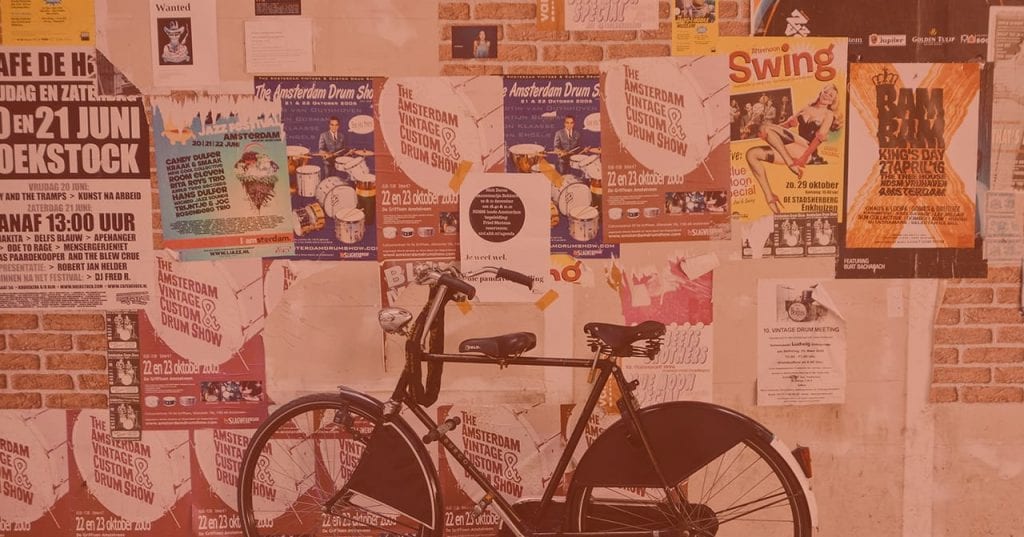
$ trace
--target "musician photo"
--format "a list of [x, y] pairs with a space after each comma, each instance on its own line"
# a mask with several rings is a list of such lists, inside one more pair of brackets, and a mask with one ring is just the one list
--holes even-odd
[[580, 131], [575, 128], [575, 117], [572, 115], [566, 115], [563, 122], [563, 128], [555, 132], [553, 141], [554, 151], [558, 157], [557, 166], [558, 172], [562, 174], [570, 173], [570, 157], [580, 152]]
[[318, 142], [318, 154], [324, 159], [323, 164], [324, 177], [328, 177], [335, 168], [334, 160], [343, 153], [346, 149], [344, 136], [340, 130], [341, 120], [336, 116], [331, 116], [328, 121], [328, 130], [320, 134]]

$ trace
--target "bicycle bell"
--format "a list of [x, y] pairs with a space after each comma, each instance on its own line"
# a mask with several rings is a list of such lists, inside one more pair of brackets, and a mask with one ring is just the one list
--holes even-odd
[[389, 307], [380, 310], [378, 314], [378, 320], [380, 325], [385, 332], [391, 334], [405, 334], [405, 326], [413, 319], [413, 315], [408, 311], [401, 308]]

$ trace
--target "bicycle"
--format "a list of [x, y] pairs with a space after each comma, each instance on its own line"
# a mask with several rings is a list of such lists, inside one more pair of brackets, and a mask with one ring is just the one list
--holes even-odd
[[[307, 535], [439, 536], [445, 533], [438, 473], [425, 446], [436, 440], [484, 491], [473, 513], [493, 508], [501, 519], [501, 534], [528, 537], [680, 537], [745, 535], [807, 537], [815, 530], [816, 507], [809, 485], [809, 460], [800, 462], [772, 433], [754, 420], [721, 406], [697, 402], [668, 402], [641, 408], [632, 393], [639, 383], [625, 379], [619, 359], [656, 356], [666, 327], [650, 320], [633, 327], [591, 322], [584, 327], [593, 358], [525, 357], [537, 342], [534, 334], [522, 332], [462, 341], [457, 354], [443, 352], [445, 307], [450, 301], [473, 299], [476, 290], [467, 280], [486, 274], [532, 287], [532, 277], [493, 266], [464, 276], [457, 269], [426, 265], [416, 271], [416, 283], [431, 285], [429, 298], [417, 317], [400, 308], [383, 308], [378, 318], [385, 333], [405, 336], [406, 362], [390, 400], [383, 402], [349, 388], [297, 398], [276, 410], [253, 434], [240, 464], [238, 506], [244, 536]], [[541, 498], [510, 503], [447, 435], [461, 423], [456, 415], [438, 424], [425, 410], [437, 401], [444, 363], [588, 368], [592, 387]], [[564, 497], [554, 497], [609, 378], [618, 386], [620, 419], [600, 434], [580, 456]], [[407, 411], [428, 431], [421, 439], [403, 414]]]

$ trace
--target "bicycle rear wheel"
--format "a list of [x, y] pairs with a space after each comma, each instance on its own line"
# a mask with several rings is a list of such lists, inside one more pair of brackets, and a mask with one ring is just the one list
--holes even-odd
[[[810, 537], [813, 531], [808, 503], [797, 478], [786, 463], [763, 437], [752, 432], [701, 465], [689, 475], [676, 480], [667, 492], [664, 488], [627, 486], [577, 487], [568, 500], [570, 520], [577, 531], [669, 531], [671, 535], [690, 535], [694, 537]], [[660, 459], [674, 455], [663, 448], [658, 450]], [[686, 446], [677, 447], [678, 452], [685, 452]], [[634, 456], [642, 456], [637, 449]]]
[[249, 537], [276, 535], [376, 535], [422, 537], [441, 535], [440, 502], [433, 464], [407, 428], [397, 423], [383, 423], [380, 406], [371, 400], [336, 394], [316, 394], [297, 399], [276, 410], [253, 436], [242, 460], [239, 481], [238, 504], [244, 536]]

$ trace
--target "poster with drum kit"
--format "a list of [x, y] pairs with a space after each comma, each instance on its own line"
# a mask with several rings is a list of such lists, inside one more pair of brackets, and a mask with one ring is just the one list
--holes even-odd
[[720, 240], [730, 237], [728, 94], [729, 90], [725, 58], [720, 56], [679, 57], [639, 58], [605, 62], [601, 67], [602, 155], [604, 179], [602, 204], [605, 242]]
[[20, 536], [45, 536], [66, 534], [73, 522], [70, 515], [67, 413], [63, 410], [45, 409], [0, 411], [0, 484], [0, 535], [7, 537]]
[[266, 417], [268, 403], [265, 394], [265, 359], [262, 335], [265, 316], [263, 270], [261, 259], [236, 259], [208, 262], [176, 262], [163, 253], [158, 255], [156, 268], [159, 296], [140, 316], [143, 422], [147, 432], [155, 429], [236, 428], [249, 427]]
[[181, 99], [162, 97], [153, 97], [153, 125], [164, 247], [178, 251], [183, 260], [220, 259], [227, 257], [272, 257], [293, 254], [292, 211], [288, 188], [285, 145], [281, 130], [281, 102], [242, 96], [212, 96]]
[[105, 313], [105, 327], [107, 346], [108, 409], [114, 429], [112, 435], [119, 439], [137, 440], [141, 437], [140, 374], [141, 368], [139, 348], [138, 311], [123, 311]]
[[375, 79], [374, 105], [377, 112], [375, 134], [378, 209], [377, 230], [380, 260], [394, 260], [425, 258], [456, 259], [458, 255], [459, 221], [458, 190], [467, 172], [501, 172], [504, 168], [504, 137], [501, 77], [406, 77]]
[[294, 258], [317, 260], [377, 260], [376, 184], [374, 146], [373, 81], [369, 78], [310, 77], [257, 77], [254, 81], [256, 98], [281, 102], [281, 117], [286, 144], [287, 164], [295, 246]]
[[191, 534], [200, 537], [217, 537], [241, 535], [241, 525], [237, 509], [237, 480], [242, 457], [253, 431], [219, 429], [192, 430], [191, 455]]
[[70, 441], [70, 523], [64, 531], [76, 537], [141, 537], [147, 535], [189, 535], [191, 492], [189, 439], [187, 431], [147, 431], [140, 441], [115, 440], [105, 411], [91, 410], [67, 412], [66, 433]]
[[542, 173], [550, 183], [551, 195], [550, 211], [551, 253], [567, 254], [577, 258], [606, 258], [618, 256], [618, 245], [603, 243], [601, 235], [601, 205], [602, 193], [601, 130], [598, 76], [537, 77], [533, 76], [506, 76], [503, 80], [506, 158], [506, 171], [512, 173]]

